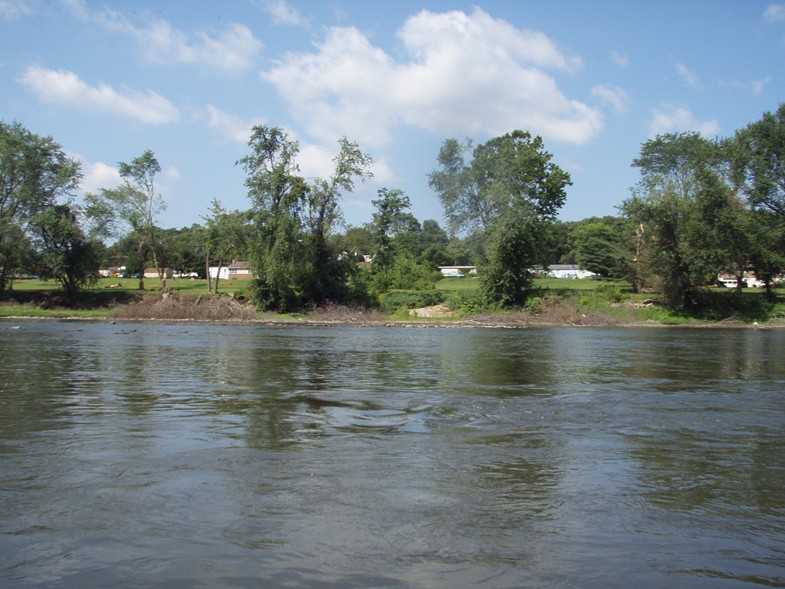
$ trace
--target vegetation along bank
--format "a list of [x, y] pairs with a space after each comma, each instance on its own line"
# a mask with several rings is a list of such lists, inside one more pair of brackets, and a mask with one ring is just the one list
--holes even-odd
[[[442, 144], [427, 182], [443, 204], [445, 228], [432, 218], [421, 222], [410, 213], [410, 197], [397, 188], [378, 189], [371, 220], [360, 226], [343, 225], [340, 202], [370, 177], [372, 160], [356, 143], [341, 137], [330, 177], [303, 179], [296, 164], [300, 146], [278, 127], [254, 126], [247, 156], [236, 163], [245, 170], [249, 208], [230, 211], [215, 199], [202, 224], [180, 229], [159, 227], [157, 218], [166, 204], [155, 183], [161, 168], [152, 149], [117, 166], [122, 180], [117, 187], [77, 196], [82, 176], [79, 167], [52, 138], [32, 134], [19, 123], [0, 123], [0, 315], [19, 316], [340, 322], [383, 322], [516, 325], [724, 324], [779, 325], [783, 318], [783, 271], [785, 267], [785, 109], [785, 104], [727, 138], [709, 140], [696, 133], [663, 134], [645, 142], [630, 163], [640, 171], [640, 181], [619, 204], [619, 215], [565, 223], [557, 218], [572, 180], [554, 161], [540, 138], [519, 129], [477, 145], [448, 138]], [[571, 268], [584, 279], [556, 278], [559, 267]]]

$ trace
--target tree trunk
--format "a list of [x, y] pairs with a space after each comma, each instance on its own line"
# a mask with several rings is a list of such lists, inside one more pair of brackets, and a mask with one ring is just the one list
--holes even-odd
[[214, 293], [217, 295], [219, 291], [219, 281], [221, 270], [223, 267], [224, 263], [224, 259], [222, 256], [219, 260], [214, 286]]
[[208, 294], [212, 292], [212, 279], [211, 279], [209, 263], [210, 255], [209, 248], [206, 253], [205, 262], [205, 266], [207, 281], [208, 290]]

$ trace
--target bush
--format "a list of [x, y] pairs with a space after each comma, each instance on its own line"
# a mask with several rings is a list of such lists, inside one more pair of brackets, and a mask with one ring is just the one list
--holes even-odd
[[460, 314], [467, 315], [477, 314], [485, 310], [486, 307], [484, 298], [482, 294], [479, 290], [471, 290], [467, 291], [454, 291], [450, 293], [448, 300], [448, 304], [450, 308]]
[[445, 298], [444, 293], [434, 290], [426, 291], [392, 290], [380, 296], [380, 304], [382, 309], [387, 312], [395, 312], [403, 308], [410, 309], [432, 306], [444, 302]]

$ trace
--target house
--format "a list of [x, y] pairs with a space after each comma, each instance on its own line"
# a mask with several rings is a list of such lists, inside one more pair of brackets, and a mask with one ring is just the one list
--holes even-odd
[[228, 275], [229, 279], [250, 279], [254, 277], [250, 269], [249, 261], [233, 261], [228, 267]]
[[[757, 288], [765, 286], [765, 283], [757, 278], [753, 272], [744, 272], [744, 275], [742, 279], [742, 287], [753, 288]], [[728, 288], [737, 288], [737, 279], [735, 275], [720, 274], [717, 278], [718, 283]]]
[[[144, 278], [159, 278], [159, 270], [155, 268], [145, 268], [144, 273]], [[161, 271], [164, 279], [171, 279], [173, 276], [173, 272], [171, 268], [162, 268]]]
[[250, 272], [249, 262], [245, 261], [233, 261], [226, 266], [220, 266], [220, 273], [218, 265], [209, 267], [209, 272], [210, 278], [215, 279], [217, 278], [222, 280], [239, 279], [250, 279], [254, 277], [251, 271]]
[[440, 271], [444, 277], [455, 277], [460, 278], [464, 277], [468, 274], [476, 275], [477, 271], [475, 266], [461, 266], [458, 265], [454, 266], [439, 266]]
[[[589, 278], [596, 275], [595, 273], [585, 270], [580, 269], [579, 265], [571, 264], [561, 265], [557, 264], [549, 266], [548, 270], [544, 272], [545, 275], [552, 278], [569, 279], [582, 279]], [[537, 271], [542, 271], [542, 269], [538, 267]]]

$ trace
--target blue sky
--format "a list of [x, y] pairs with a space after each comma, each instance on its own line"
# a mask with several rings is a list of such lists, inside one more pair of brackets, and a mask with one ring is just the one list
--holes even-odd
[[416, 218], [443, 221], [441, 206], [427, 184], [427, 174], [435, 168], [439, 147], [446, 138], [472, 138], [476, 144], [518, 128], [542, 136], [547, 149], [574, 180], [560, 218], [571, 221], [595, 215], [613, 215], [639, 177], [630, 165], [644, 141], [664, 132], [699, 131], [708, 137], [728, 136], [785, 102], [785, 4], [747, 0], [571, 1], [307, 0], [0, 0], [0, 120], [17, 121], [35, 133], [51, 136], [82, 163], [84, 192], [118, 185], [117, 164], [153, 149], [163, 169], [157, 187], [169, 206], [159, 219], [163, 227], [180, 227], [201, 222], [214, 197], [231, 209], [248, 208], [243, 171], [235, 162], [248, 153], [247, 138], [253, 123], [281, 127], [301, 143], [300, 164], [304, 177], [328, 177], [339, 139], [346, 136], [375, 158], [374, 178], [344, 197], [342, 207], [348, 224], [359, 225], [371, 220], [372, 202], [381, 186], [405, 190]]

